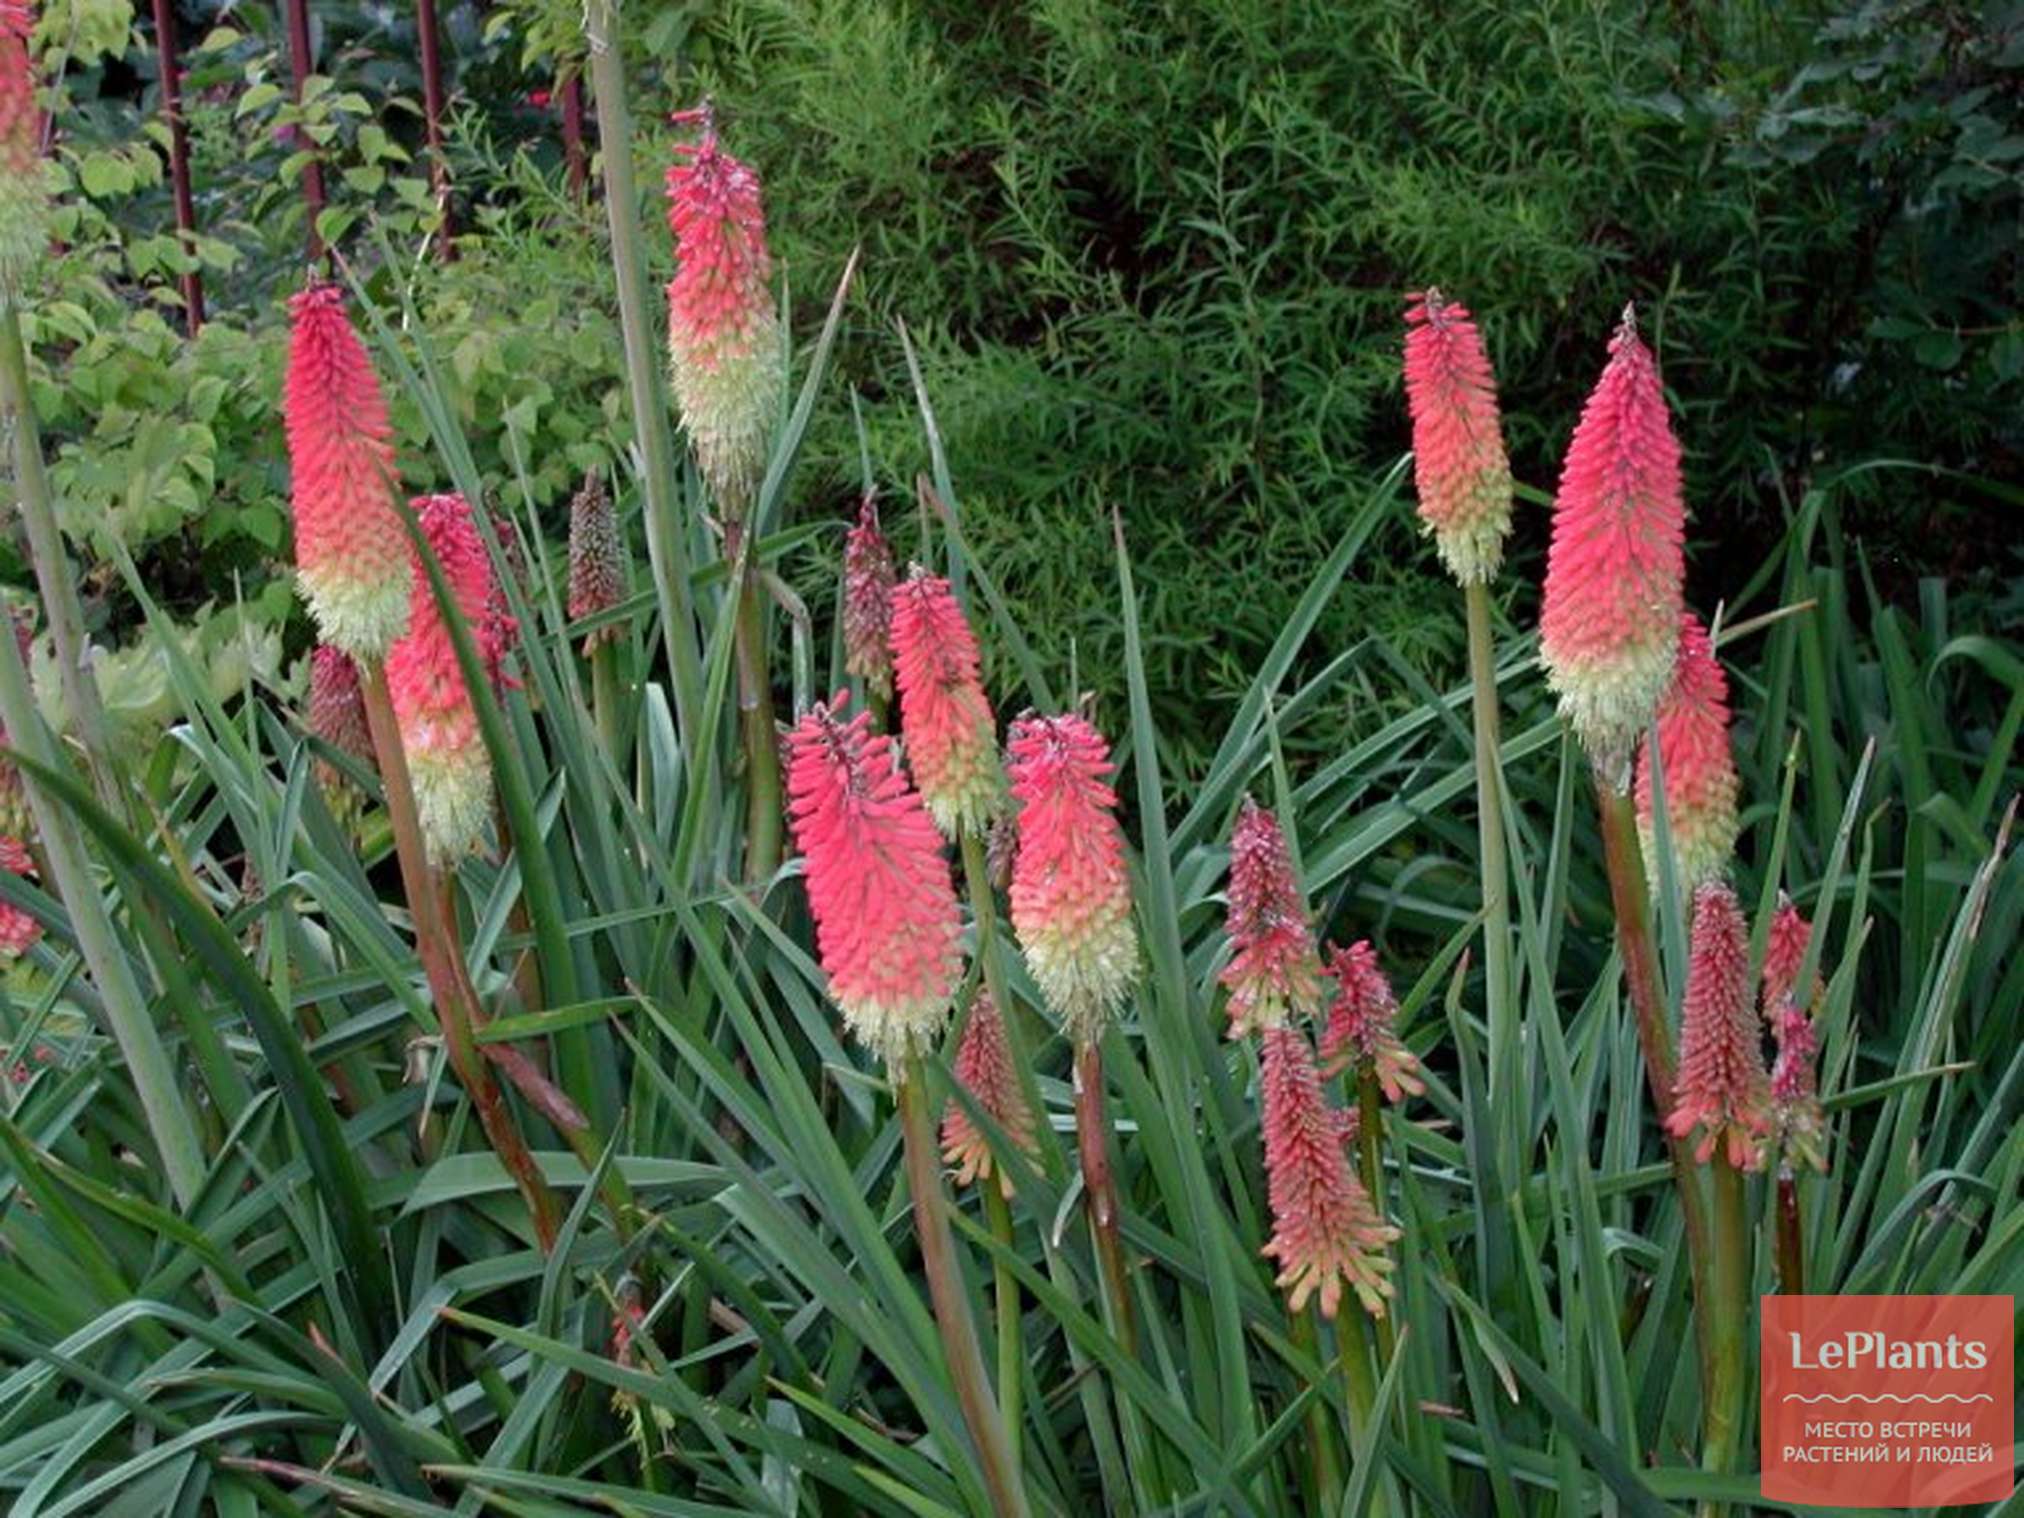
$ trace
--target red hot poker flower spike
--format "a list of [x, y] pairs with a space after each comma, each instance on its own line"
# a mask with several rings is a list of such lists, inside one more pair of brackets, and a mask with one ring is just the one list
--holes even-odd
[[300, 585], [322, 639], [361, 660], [380, 660], [406, 626], [409, 598], [410, 548], [394, 504], [394, 457], [385, 402], [369, 359], [347, 317], [341, 292], [331, 284], [313, 284], [290, 301], [292, 327], [284, 403], [286, 433], [293, 474], [292, 498], [296, 560]]
[[1327, 968], [1338, 989], [1321, 1040], [1320, 1053], [1324, 1065], [1335, 1067], [1338, 1060], [1369, 1064], [1388, 1102], [1399, 1103], [1407, 1093], [1418, 1095], [1425, 1091], [1418, 1060], [1396, 1035], [1398, 1002], [1368, 940], [1360, 940], [1347, 948], [1335, 947], [1330, 952]]
[[770, 286], [771, 266], [757, 173], [722, 149], [706, 105], [701, 141], [675, 149], [681, 160], [667, 171], [668, 220], [675, 239], [677, 273], [667, 288], [671, 369], [676, 399], [701, 472], [724, 516], [741, 520], [751, 504], [766, 462], [767, 440], [785, 388], [783, 337]]
[[[1689, 897], [1700, 885], [1725, 876], [1739, 830], [1737, 807], [1739, 784], [1731, 749], [1727, 682], [1706, 627], [1689, 611], [1680, 618], [1678, 647], [1671, 685], [1659, 706], [1656, 719], [1668, 825], [1683, 894]], [[1647, 873], [1656, 886], [1658, 865], [1649, 735], [1640, 745], [1635, 781], [1635, 802]]]
[[789, 816], [797, 846], [805, 858], [805, 882], [830, 993], [851, 1032], [888, 1063], [900, 1062], [931, 1047], [944, 1023], [960, 967], [959, 916], [950, 869], [932, 820], [898, 764], [890, 737], [870, 734], [868, 713], [842, 718], [849, 693], [840, 691], [828, 705], [818, 704], [799, 720], [788, 739]]
[[891, 640], [908, 761], [937, 825], [952, 839], [965, 830], [983, 831], [1003, 806], [1004, 778], [996, 746], [994, 716], [980, 680], [978, 647], [970, 627], [946, 580], [918, 568], [893, 590]]
[[1013, 723], [1008, 742], [1010, 789], [1018, 804], [1018, 836], [1010, 892], [1011, 916], [1028, 965], [1048, 1005], [1078, 1044], [1095, 1040], [1139, 977], [1140, 961], [1132, 914], [1123, 832], [1116, 818], [1117, 797], [1108, 780], [1114, 772], [1106, 742], [1091, 723], [1079, 716], [1040, 717], [1028, 714]]
[[1585, 407], [1567, 453], [1555, 505], [1541, 619], [1541, 658], [1563, 714], [1592, 758], [1619, 790], [1628, 779], [1628, 761], [1670, 680], [1682, 607], [1684, 511], [1678, 442], [1674, 438], [1654, 356], [1638, 338], [1634, 317], [1628, 311], [1610, 345], [1610, 358]]
[[[1000, 1014], [987, 989], [979, 986], [954, 1062], [953, 1072], [958, 1083], [1025, 1154], [1037, 1157], [1038, 1147], [1032, 1117], [1022, 1097]], [[959, 1101], [950, 1101], [942, 1122], [943, 1160], [955, 1170], [955, 1184], [986, 1183], [996, 1174], [1004, 1197], [1013, 1196], [1012, 1179], [996, 1164], [988, 1139]]]
[[1278, 818], [1246, 796], [1231, 835], [1227, 930], [1234, 953], [1220, 979], [1229, 990], [1230, 1037], [1243, 1037], [1283, 1023], [1289, 1015], [1317, 1016], [1325, 1002], [1322, 966]]
[[[628, 576], [625, 547], [612, 503], [599, 472], [592, 470], [572, 500], [568, 544], [568, 614], [572, 620], [587, 619], [617, 607], [626, 597]], [[619, 635], [618, 623], [610, 623], [585, 635], [583, 652], [587, 658], [599, 645], [615, 641]]]
[[1392, 1290], [1389, 1248], [1400, 1232], [1381, 1218], [1350, 1165], [1345, 1147], [1354, 1130], [1353, 1116], [1328, 1104], [1305, 1034], [1284, 1023], [1266, 1029], [1262, 1039], [1262, 1122], [1273, 1233], [1263, 1253], [1280, 1265], [1276, 1284], [1288, 1291], [1290, 1309], [1297, 1313], [1317, 1294], [1323, 1316], [1334, 1318], [1345, 1284], [1354, 1291], [1366, 1312], [1381, 1318]]
[[1813, 1014], [1825, 987], [1816, 972], [1803, 998], [1796, 993], [1810, 934], [1810, 925], [1783, 892], [1769, 931], [1762, 980], [1762, 1011], [1772, 1030], [1776, 1050], [1770, 1078], [1772, 1118], [1778, 1141], [1778, 1161], [1780, 1176], [1788, 1176], [1802, 1165], [1824, 1172], [1827, 1167], [1827, 1125], [1817, 1089], [1818, 1030]]
[[38, 138], [37, 75], [29, 45], [36, 20], [33, 7], [18, 0], [0, 0], [0, 289], [15, 287], [46, 245], [47, 178]]
[[[386, 656], [387, 683], [410, 769], [424, 839], [432, 862], [451, 863], [478, 847], [492, 807], [492, 771], [469, 690], [427, 571], [418, 558], [413, 567], [409, 630]], [[419, 497], [412, 503], [418, 522], [486, 667], [496, 680], [510, 618], [502, 625], [495, 598], [491, 564], [468, 503], [461, 495]]]
[[1412, 424], [1416, 482], [1421, 522], [1434, 536], [1443, 563], [1460, 584], [1486, 583], [1498, 572], [1511, 522], [1513, 486], [1501, 428], [1493, 373], [1479, 333], [1467, 309], [1432, 289], [1411, 298], [1405, 315], [1404, 378]]
[[1761, 1168], [1763, 1141], [1770, 1127], [1768, 1083], [1762, 1057], [1762, 1030], [1749, 987], [1747, 930], [1734, 891], [1724, 882], [1703, 885], [1694, 896], [1690, 956], [1683, 1011], [1681, 1057], [1675, 1085], [1675, 1105], [1666, 1126], [1676, 1138], [1699, 1132], [1696, 1160], [1706, 1163], [1718, 1144], [1724, 1145], [1729, 1163], [1742, 1170]]
[[893, 665], [891, 652], [892, 600], [897, 577], [891, 548], [881, 531], [875, 494], [867, 490], [861, 501], [857, 523], [846, 532], [843, 560], [842, 632], [846, 671], [864, 682], [867, 690], [884, 699], [891, 694]]

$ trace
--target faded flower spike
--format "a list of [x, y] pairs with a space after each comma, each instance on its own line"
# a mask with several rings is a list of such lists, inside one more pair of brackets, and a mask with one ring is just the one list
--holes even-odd
[[1320, 1312], [1333, 1319], [1345, 1284], [1353, 1290], [1367, 1313], [1382, 1318], [1395, 1264], [1387, 1251], [1401, 1233], [1380, 1216], [1349, 1163], [1345, 1147], [1355, 1130], [1354, 1116], [1328, 1104], [1306, 1035], [1282, 1023], [1263, 1032], [1261, 1056], [1262, 1125], [1273, 1233], [1263, 1252], [1280, 1265], [1276, 1283], [1287, 1291], [1290, 1309], [1297, 1314], [1318, 1293]]
[[[1672, 682], [1658, 709], [1656, 722], [1668, 824], [1683, 895], [1690, 896], [1700, 885], [1724, 877], [1739, 830], [1737, 807], [1739, 785], [1729, 737], [1730, 712], [1726, 677], [1715, 655], [1708, 630], [1692, 612], [1682, 612]], [[1658, 862], [1655, 837], [1649, 736], [1640, 744], [1635, 781], [1637, 815], [1647, 875], [1656, 885]]]
[[842, 635], [846, 672], [863, 681], [867, 690], [882, 700], [891, 695], [893, 670], [891, 649], [892, 601], [897, 577], [891, 548], [881, 531], [875, 494], [867, 489], [861, 501], [857, 523], [846, 531], [843, 559]]
[[1628, 310], [1610, 345], [1610, 358], [1584, 409], [1566, 457], [1555, 505], [1541, 619], [1541, 657], [1562, 714], [1611, 785], [1623, 789], [1631, 755], [1671, 679], [1682, 607], [1684, 512], [1678, 442], [1674, 438], [1654, 356], [1638, 338], [1634, 316]]
[[0, 0], [0, 289], [15, 288], [47, 244], [46, 220], [47, 178], [38, 138], [37, 77], [29, 46], [35, 23], [34, 7], [19, 0]]
[[[987, 988], [979, 985], [952, 1068], [956, 1080], [1023, 1153], [1037, 1157], [1038, 1148], [1031, 1115], [1021, 1094], [1000, 1014]], [[944, 1115], [941, 1133], [943, 1160], [954, 1169], [956, 1185], [988, 1182], [995, 1173], [1005, 1197], [1013, 1196], [1012, 1180], [995, 1162], [988, 1139], [959, 1102], [951, 1101]]]
[[804, 877], [830, 992], [850, 1031], [890, 1065], [927, 1050], [943, 1028], [960, 967], [959, 916], [950, 869], [932, 820], [899, 765], [890, 737], [870, 734], [868, 712], [842, 718], [849, 693], [840, 691], [828, 705], [816, 704], [787, 737], [789, 816], [797, 846], [805, 858]]
[[[568, 547], [568, 617], [581, 621], [611, 610], [625, 600], [628, 579], [626, 553], [613, 505], [600, 473], [592, 469], [571, 502]], [[619, 625], [611, 622], [586, 634], [581, 650], [587, 658], [600, 645], [617, 640]]]
[[1398, 1002], [1369, 942], [1361, 939], [1347, 948], [1332, 947], [1326, 967], [1338, 990], [1319, 1044], [1323, 1065], [1335, 1069], [1338, 1061], [1368, 1064], [1388, 1102], [1396, 1104], [1407, 1094], [1421, 1095], [1425, 1091], [1418, 1060], [1397, 1036]]
[[1803, 996], [1795, 993], [1810, 935], [1810, 925], [1783, 892], [1771, 923], [1763, 968], [1762, 1009], [1773, 1035], [1775, 1051], [1770, 1078], [1772, 1119], [1778, 1142], [1778, 1162], [1781, 1175], [1788, 1175], [1802, 1165], [1825, 1172], [1827, 1127], [1817, 1088], [1818, 1029], [1813, 1014], [1824, 988], [1817, 973]]
[[907, 759], [935, 823], [952, 839], [966, 830], [982, 832], [1003, 806], [1004, 778], [997, 751], [993, 713], [980, 680], [978, 647], [969, 625], [946, 580], [916, 567], [908, 579], [895, 587], [892, 597], [891, 642]]
[[[413, 566], [409, 632], [388, 653], [385, 676], [411, 774], [422, 831], [431, 862], [451, 864], [478, 846], [492, 808], [493, 784], [491, 765], [450, 632], [435, 598], [427, 571], [418, 559]], [[412, 503], [420, 529], [441, 569], [447, 587], [478, 646], [479, 657], [495, 678], [504, 650], [500, 640], [507, 632], [496, 612], [491, 565], [470, 508], [461, 495], [419, 497]]]
[[[43, 928], [40, 920], [10, 902], [0, 901], [0, 960], [14, 960], [24, 953], [42, 936]], [[20, 838], [0, 836], [0, 869], [17, 876], [32, 877], [35, 873], [31, 855]]]
[[674, 149], [680, 160], [667, 171], [668, 222], [674, 235], [677, 272], [668, 286], [670, 359], [677, 404], [700, 470], [722, 515], [741, 520], [751, 503], [765, 466], [768, 439], [783, 398], [786, 378], [782, 331], [770, 286], [771, 272], [758, 175], [720, 147], [708, 104], [676, 118], [701, 123], [701, 140]]
[[1317, 1016], [1326, 1003], [1322, 966], [1277, 815], [1245, 797], [1230, 839], [1227, 931], [1234, 953], [1220, 978], [1229, 991], [1230, 1038], [1239, 1038], [1282, 1024], [1290, 1015]]
[[1028, 965], [1048, 1005], [1078, 1045], [1094, 1041], [1139, 977], [1140, 958], [1132, 914], [1124, 835], [1116, 817], [1117, 797], [1108, 780], [1115, 770], [1104, 738], [1081, 716], [1040, 717], [1027, 714], [1013, 723], [1008, 740], [1008, 768], [1012, 794], [1019, 804], [1017, 844], [1010, 890], [1010, 913]]
[[1690, 953], [1682, 1017], [1681, 1055], [1675, 1086], [1675, 1104], [1666, 1126], [1676, 1138], [1699, 1133], [1696, 1160], [1705, 1164], [1721, 1144], [1731, 1165], [1745, 1171], [1762, 1167], [1762, 1143], [1769, 1129], [1768, 1082], [1762, 1059], [1762, 1030], [1749, 987], [1747, 930], [1734, 891], [1724, 882], [1703, 884], [1694, 895]]
[[[375, 765], [374, 754], [357, 667], [350, 656], [334, 646], [325, 644], [316, 646], [311, 657], [308, 715], [308, 731], [340, 752], [362, 761], [369, 770]], [[350, 813], [357, 803], [357, 794], [339, 769], [326, 759], [316, 761], [315, 772], [326, 799], [341, 816]]]
[[290, 300], [292, 327], [284, 401], [285, 427], [293, 475], [292, 505], [298, 579], [322, 640], [361, 660], [380, 660], [407, 625], [410, 583], [410, 548], [394, 502], [394, 457], [385, 402], [369, 359], [347, 318], [341, 293], [335, 285], [316, 282]]
[[1432, 289], [1410, 298], [1405, 315], [1404, 378], [1412, 424], [1415, 475], [1422, 525], [1433, 534], [1443, 563], [1460, 584], [1485, 583], [1497, 574], [1511, 522], [1513, 485], [1501, 428], [1493, 373], [1479, 333], [1467, 309]]

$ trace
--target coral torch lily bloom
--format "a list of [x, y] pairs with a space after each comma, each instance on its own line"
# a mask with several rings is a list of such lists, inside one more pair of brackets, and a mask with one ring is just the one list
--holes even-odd
[[789, 812], [794, 838], [805, 860], [804, 876], [822, 964], [847, 1027], [882, 1059], [895, 1066], [929, 1048], [944, 1026], [960, 964], [958, 908], [950, 869], [931, 817], [901, 768], [890, 738], [870, 734], [868, 712], [845, 719], [848, 692], [840, 692], [827, 704], [816, 704], [788, 735]]
[[[1671, 684], [1658, 709], [1656, 723], [1668, 825], [1683, 895], [1690, 896], [1700, 885], [1721, 878], [1728, 867], [1738, 833], [1737, 801], [1739, 784], [1730, 743], [1727, 683], [1706, 628], [1690, 611], [1681, 616], [1678, 649]], [[1656, 882], [1657, 863], [1650, 737], [1640, 744], [1635, 781], [1638, 822], [1647, 875]]]
[[918, 568], [892, 594], [891, 641], [908, 760], [928, 808], [942, 832], [954, 839], [966, 831], [983, 832], [1003, 806], [1005, 782], [997, 751], [993, 713], [980, 679], [978, 647], [970, 627], [946, 580]]
[[1008, 740], [1010, 791], [1019, 805], [1010, 897], [1011, 916], [1028, 965], [1048, 1005], [1077, 1044], [1094, 1042], [1138, 978], [1140, 961], [1133, 921], [1123, 833], [1116, 817], [1117, 797], [1108, 780], [1115, 771], [1106, 742], [1091, 723], [1077, 715], [1046, 717], [1027, 715], [1014, 722]]
[[369, 359], [347, 317], [341, 292], [334, 284], [314, 283], [290, 300], [292, 325], [284, 399], [285, 428], [291, 464], [295, 551], [299, 583], [322, 639], [361, 661], [378, 661], [407, 627], [411, 554], [395, 505], [394, 457], [385, 402]]
[[[423, 838], [432, 864], [451, 864], [477, 847], [492, 809], [493, 783], [490, 761], [452, 637], [419, 558], [413, 568], [409, 630], [386, 656], [386, 683], [409, 766]], [[418, 523], [487, 671], [497, 671], [512, 619], [501, 617], [495, 600], [491, 565], [470, 508], [461, 495], [419, 497], [412, 503]]]
[[1326, 1002], [1323, 970], [1285, 839], [1276, 816], [1246, 796], [1231, 835], [1227, 928], [1234, 955], [1220, 977], [1229, 991], [1230, 1037], [1237, 1038], [1280, 1025], [1290, 1016], [1315, 1016]]
[[1352, 1060], [1370, 1069], [1389, 1103], [1399, 1103], [1407, 1093], [1418, 1095], [1425, 1091], [1418, 1060], [1397, 1036], [1398, 1002], [1369, 942], [1363, 939], [1346, 948], [1336, 947], [1330, 951], [1326, 969], [1336, 985], [1336, 993], [1319, 1046], [1323, 1064], [1333, 1066], [1339, 1060]]
[[751, 504], [765, 466], [768, 437], [780, 407], [786, 379], [782, 329], [770, 287], [771, 265], [757, 173], [721, 148], [708, 106], [693, 115], [704, 127], [700, 141], [676, 148], [680, 160], [667, 171], [668, 222], [674, 235], [677, 272], [668, 286], [670, 363], [676, 400], [700, 470], [720, 511], [731, 520], [741, 520]]
[[1469, 310], [1432, 289], [1411, 298], [1406, 311], [1404, 378], [1412, 424], [1415, 475], [1422, 525], [1434, 535], [1442, 562], [1461, 585], [1486, 583], [1498, 572], [1511, 520], [1513, 485], [1501, 429], [1493, 372]]
[[1668, 1129], [1676, 1138], [1699, 1134], [1695, 1159], [1705, 1164], [1721, 1144], [1729, 1163], [1740, 1171], [1761, 1168], [1763, 1141], [1770, 1127], [1768, 1079], [1763, 1065], [1761, 1024], [1750, 992], [1747, 932], [1734, 891], [1724, 882], [1704, 884], [1694, 896], [1689, 964], [1682, 1017], [1681, 1053]]
[[1620, 791], [1627, 782], [1630, 756], [1671, 680], [1682, 609], [1684, 514], [1679, 447], [1672, 430], [1655, 358], [1638, 337], [1634, 316], [1627, 311], [1610, 345], [1610, 357], [1573, 434], [1556, 497], [1541, 619], [1541, 657], [1562, 714], [1610, 784]]
[[1354, 1291], [1367, 1313], [1381, 1317], [1392, 1292], [1390, 1246], [1400, 1233], [1379, 1215], [1349, 1162], [1345, 1147], [1355, 1131], [1355, 1117], [1327, 1104], [1306, 1035], [1284, 1023], [1266, 1029], [1262, 1037], [1262, 1122], [1273, 1233], [1263, 1252], [1280, 1266], [1277, 1283], [1288, 1292], [1290, 1309], [1297, 1313], [1315, 1296], [1324, 1316], [1334, 1317], [1345, 1285]]
[[[956, 1081], [1022, 1152], [1037, 1158], [1038, 1146], [1031, 1113], [1024, 1101], [999, 1012], [987, 988], [979, 986], [952, 1066]], [[943, 1161], [953, 1168], [955, 1184], [986, 1183], [996, 1174], [1003, 1196], [1013, 1195], [1012, 1178], [997, 1164], [987, 1137], [960, 1102], [951, 1101], [945, 1112], [941, 1128]]]

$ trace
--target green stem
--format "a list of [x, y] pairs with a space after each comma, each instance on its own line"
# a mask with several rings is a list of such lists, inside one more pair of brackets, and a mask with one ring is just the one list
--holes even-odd
[[1506, 846], [1499, 770], [1500, 724], [1489, 591], [1482, 583], [1465, 587], [1478, 813], [1480, 892], [1484, 915], [1484, 955], [1489, 1036], [1489, 1085], [1505, 1154], [1516, 1156], [1519, 1137], [1516, 1108], [1518, 1035], [1515, 989], [1511, 969], [1511, 943]]
[[[1310, 1511], [1335, 1512], [1340, 1506], [1344, 1485], [1337, 1435], [1325, 1398], [1317, 1396], [1310, 1405], [1306, 1419], [1314, 1493]], [[1312, 1356], [1319, 1356], [1318, 1311], [1311, 1306], [1290, 1318], [1290, 1336], [1295, 1347]]]
[[526, 1144], [490, 1068], [476, 1045], [474, 1031], [482, 1016], [453, 925], [443, 910], [443, 895], [427, 858], [400, 732], [390, 702], [382, 666], [377, 661], [360, 661], [359, 676], [363, 703], [377, 755], [385, 803], [416, 942], [452, 1066], [477, 1115], [489, 1143], [525, 1199], [542, 1252], [551, 1250], [560, 1226], [559, 1205]]
[[746, 879], [760, 884], [770, 879], [780, 863], [783, 816], [782, 780], [772, 691], [766, 654], [765, 621], [758, 564], [744, 546], [743, 528], [734, 527], [726, 533], [726, 557], [738, 581], [734, 652], [738, 673], [740, 720], [747, 766]]
[[[1381, 1154], [1383, 1135], [1383, 1101], [1379, 1082], [1374, 1069], [1366, 1067], [1359, 1074], [1357, 1084], [1359, 1111], [1359, 1152], [1363, 1184], [1373, 1206], [1381, 1216], [1387, 1213]], [[1374, 1330], [1380, 1363], [1389, 1364], [1395, 1345], [1395, 1334], [1389, 1317], [1374, 1319]]]
[[1112, 1317], [1112, 1329], [1126, 1355], [1136, 1354], [1135, 1319], [1121, 1235], [1121, 1214], [1109, 1152], [1111, 1126], [1107, 1116], [1101, 1051], [1095, 1041], [1081, 1041], [1076, 1045], [1074, 1067], [1076, 1125], [1087, 1212], [1100, 1275]]
[[1776, 1238], [1780, 1292], [1789, 1295], [1804, 1294], [1805, 1288], [1803, 1225], [1799, 1207], [1796, 1176], [1778, 1178], [1776, 1185], [1777, 1205]]
[[[109, 811], [139, 831], [131, 802], [114, 769], [97, 684], [85, 660], [82, 609], [53, 508], [29, 389], [27, 358], [14, 299], [0, 296], [0, 406], [13, 421], [15, 475], [22, 516], [45, 619], [50, 632], [68, 717], [82, 746], [95, 790]], [[12, 627], [1, 629], [11, 638]]]
[[670, 666], [677, 720], [685, 756], [696, 753], [703, 705], [703, 683], [699, 636], [691, 592], [690, 569], [679, 518], [675, 463], [660, 382], [654, 327], [647, 313], [637, 194], [630, 152], [634, 140], [617, 35], [616, 10], [610, 0], [587, 0], [583, 17], [601, 145], [601, 159], [630, 399], [643, 460], [648, 551], [661, 605], [663, 634]]
[[[1021, 1340], [1020, 1296], [1016, 1274], [1008, 1261], [1000, 1260], [994, 1264], [994, 1277], [998, 1394], [1014, 1468], [1020, 1462], [1023, 1416], [1023, 1352]], [[988, 1225], [994, 1238], [1009, 1252], [1015, 1239], [1010, 1209], [998, 1177], [992, 1176], [979, 1183]]]
[[590, 655], [594, 723], [602, 744], [616, 771], [623, 775], [621, 760], [622, 735], [616, 640], [605, 638], [600, 640]]
[[[1595, 786], [1621, 956], [1655, 1112], [1663, 1127], [1674, 1103], [1674, 1066], [1670, 1028], [1661, 992], [1650, 920], [1648, 889], [1632, 800], [1628, 788], [1619, 789], [1597, 772]], [[1710, 1318], [1720, 1309], [1711, 1293], [1711, 1241], [1706, 1198], [1688, 1141], [1668, 1135], [1668, 1147], [1688, 1245], [1703, 1388], [1711, 1384], [1714, 1372]]]
[[[1377, 1381], [1368, 1353], [1370, 1336], [1365, 1315], [1352, 1305], [1337, 1321], [1337, 1343], [1342, 1365], [1353, 1436], [1360, 1436], [1375, 1417]], [[1373, 1458], [1381, 1458], [1373, 1442]], [[1363, 1518], [1360, 1513], [1349, 1518]]]
[[[1705, 1389], [1703, 1468], [1715, 1472], [1732, 1472], [1741, 1448], [1746, 1407], [1747, 1331], [1753, 1319], [1751, 1296], [1751, 1222], [1746, 1211], [1744, 1177], [1719, 1150], [1712, 1159], [1714, 1250], [1712, 1277], [1713, 1300], [1709, 1335], [1713, 1374]], [[1710, 1501], [1701, 1505], [1702, 1518], [1719, 1518], [1728, 1511], [1726, 1504]]]
[[924, 1070], [916, 1059], [899, 1071], [896, 1099], [902, 1125], [905, 1164], [915, 1210], [919, 1247], [949, 1372], [966, 1425], [977, 1450], [986, 1486], [997, 1518], [1026, 1518], [1029, 1510], [1004, 1423], [989, 1387], [973, 1319], [956, 1259]]
[[[154, 1024], [133, 969], [117, 937], [70, 814], [25, 772], [22, 779], [56, 894], [64, 902], [80, 956], [98, 990], [106, 1025], [127, 1064], [149, 1130], [177, 1204], [187, 1210], [202, 1190], [206, 1169], [202, 1146], [182, 1096], [175, 1066]], [[10, 629], [0, 631], [0, 723], [4, 723], [8, 742], [30, 758], [54, 770], [63, 762], [34, 704], [26, 670]]]

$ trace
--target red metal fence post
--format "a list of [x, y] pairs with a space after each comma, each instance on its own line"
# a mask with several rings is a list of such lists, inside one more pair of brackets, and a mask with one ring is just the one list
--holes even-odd
[[[153, 13], [156, 31], [161, 108], [170, 136], [169, 159], [176, 221], [185, 254], [195, 258], [195, 225], [186, 134], [180, 99], [180, 80], [174, 32], [174, 11], [172, 0], [153, 0]], [[201, 275], [193, 268], [180, 276], [188, 335], [196, 337], [205, 319]]]
[[[306, 82], [310, 75], [310, 33], [306, 0], [284, 0], [296, 105], [301, 105]], [[302, 176], [303, 194], [308, 213], [307, 246], [308, 256], [313, 264], [323, 256], [323, 245], [317, 223], [325, 204], [320, 162], [311, 157], [304, 165]], [[298, 146], [307, 151], [314, 147], [306, 133], [297, 131], [294, 138]]]
[[447, 261], [455, 260], [447, 161], [444, 155], [441, 124], [444, 102], [437, 22], [434, 0], [418, 0], [418, 24], [424, 92], [425, 130], [430, 162], [431, 190], [441, 218], [438, 246], [440, 257]]

